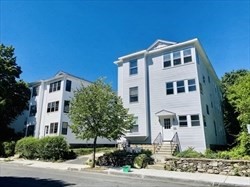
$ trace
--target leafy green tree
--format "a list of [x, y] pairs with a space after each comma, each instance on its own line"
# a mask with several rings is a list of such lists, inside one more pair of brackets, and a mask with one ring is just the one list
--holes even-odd
[[227, 92], [227, 97], [230, 104], [234, 107], [235, 107], [236, 111], [238, 114], [237, 118], [239, 121], [241, 127], [241, 131], [237, 137], [237, 146], [230, 152], [235, 155], [245, 156], [250, 155], [250, 136], [247, 132], [247, 128], [246, 124], [250, 124], [250, 72], [247, 72], [246, 75], [240, 77], [236, 80], [234, 84], [228, 87]]
[[247, 74], [248, 71], [244, 69], [239, 69], [241, 70], [234, 71], [228, 72], [230, 73], [225, 73], [225, 74], [222, 78], [223, 98], [224, 118], [224, 122], [227, 134], [227, 140], [229, 144], [232, 144], [236, 142], [237, 135], [240, 133], [241, 129], [240, 123], [238, 119], [239, 113], [236, 109], [236, 107], [229, 102], [228, 95], [229, 91], [228, 90], [230, 86], [234, 85], [237, 80], [241, 77]]
[[15, 118], [22, 113], [22, 111], [28, 107], [28, 101], [30, 97], [30, 91], [26, 83], [19, 79], [22, 72], [20, 67], [16, 63], [16, 58], [14, 55], [14, 48], [11, 46], [7, 47], [2, 44], [0, 46], [0, 140], [10, 139], [11, 131], [8, 127]]
[[246, 124], [250, 124], [250, 73], [249, 71], [246, 75], [241, 77], [237, 79], [236, 83], [229, 87], [228, 92], [228, 96], [229, 102], [235, 107], [237, 112], [239, 113], [238, 118], [241, 124], [241, 128], [245, 131], [246, 131]]
[[125, 131], [131, 129], [133, 125], [134, 121], [133, 115], [128, 114], [128, 109], [124, 109], [121, 98], [116, 95], [112, 90], [111, 86], [102, 82], [104, 81], [100, 79], [95, 82], [87, 87], [82, 87], [76, 91], [74, 97], [71, 102], [69, 116], [73, 124], [70, 127], [77, 138], [82, 139], [88, 140], [93, 139], [93, 152], [92, 167], [95, 167], [95, 163], [96, 143], [98, 137], [102, 138], [106, 138], [110, 140], [115, 140], [124, 135]]

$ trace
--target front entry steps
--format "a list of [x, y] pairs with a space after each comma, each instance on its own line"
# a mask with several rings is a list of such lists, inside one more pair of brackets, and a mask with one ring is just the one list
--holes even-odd
[[173, 144], [173, 142], [171, 147], [171, 142], [169, 141], [163, 141], [165, 142], [161, 142], [163, 143], [157, 147], [154, 155], [155, 162], [164, 162], [167, 157], [172, 157], [173, 153], [175, 152], [177, 148], [177, 144]]

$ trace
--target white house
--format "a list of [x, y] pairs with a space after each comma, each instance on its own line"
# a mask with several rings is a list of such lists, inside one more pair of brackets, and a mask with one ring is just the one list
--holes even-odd
[[[68, 116], [70, 100], [74, 95], [74, 91], [82, 85], [86, 87], [91, 84], [91, 82], [64, 72], [58, 72], [55, 76], [49, 79], [30, 83], [31, 97], [29, 103], [29, 110], [24, 112], [22, 116], [18, 117], [16, 121], [12, 125], [13, 128], [20, 131], [26, 126], [26, 135], [33, 135], [40, 138], [46, 136], [50, 136], [61, 135], [65, 137], [69, 144], [73, 145], [78, 144], [92, 144], [94, 140], [85, 141], [77, 139], [69, 127], [71, 123]], [[113, 144], [116, 142], [105, 139], [98, 138], [97, 143], [100, 144]]]
[[226, 143], [225, 132], [223, 122], [223, 116], [221, 107], [222, 99], [219, 80], [207, 56], [198, 39], [193, 39], [180, 43], [158, 40], [147, 49], [120, 57], [115, 63], [118, 67], [118, 95], [122, 97], [125, 108], [129, 108], [129, 112], [135, 116], [136, 123], [132, 131], [126, 134], [127, 140], [132, 144], [152, 144], [159, 140], [168, 141], [175, 140], [178, 134], [180, 148], [184, 150], [189, 147], [193, 147], [198, 151], [203, 151], [213, 145], [222, 145]]

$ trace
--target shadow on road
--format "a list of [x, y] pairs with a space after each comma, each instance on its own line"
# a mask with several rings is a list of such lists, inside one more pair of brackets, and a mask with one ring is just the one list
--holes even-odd
[[72, 186], [76, 184], [65, 183], [64, 181], [48, 179], [33, 178], [27, 177], [12, 177], [6, 176], [4, 177], [0, 177], [0, 186], [3, 187], [46, 187], [57, 187]]

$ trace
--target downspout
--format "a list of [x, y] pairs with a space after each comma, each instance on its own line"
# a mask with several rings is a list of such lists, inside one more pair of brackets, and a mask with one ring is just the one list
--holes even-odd
[[147, 126], [146, 131], [146, 136], [145, 140], [149, 139], [147, 140], [149, 141], [147, 142], [152, 143], [151, 140], [152, 139], [151, 134], [151, 118], [150, 101], [150, 96], [149, 75], [149, 65], [147, 59], [147, 54], [148, 56], [147, 50], [144, 54], [145, 66], [145, 79], [146, 85], [145, 83], [146, 90], [145, 88], [146, 93], [145, 95], [146, 99], [145, 97], [146, 103], [145, 101], [146, 105], [145, 103], [146, 111], [146, 122]]

